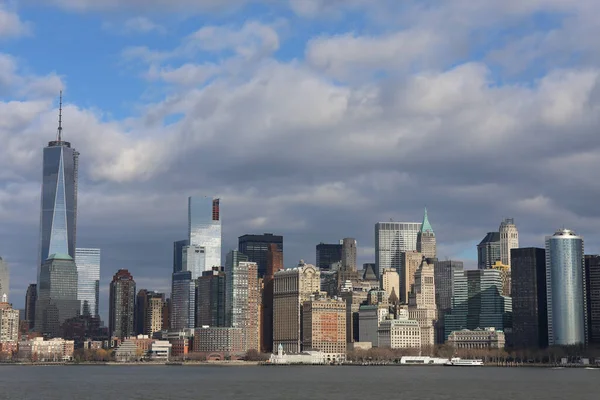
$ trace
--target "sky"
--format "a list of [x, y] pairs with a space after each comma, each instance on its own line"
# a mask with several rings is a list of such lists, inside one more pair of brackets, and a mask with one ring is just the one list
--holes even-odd
[[593, 0], [209, 0], [0, 0], [0, 255], [8, 262], [11, 274], [11, 302], [23, 308], [26, 286], [35, 281], [38, 244], [42, 149], [56, 137], [59, 90], [64, 90], [63, 135], [80, 153], [77, 246], [102, 248], [100, 312], [107, 315], [109, 280], [118, 269], [129, 268], [140, 288], [169, 292], [173, 242], [187, 237], [187, 196], [213, 196], [221, 198], [224, 252], [236, 248], [238, 235], [268, 232], [284, 235], [285, 266], [315, 261], [315, 244], [356, 237], [360, 263], [374, 261], [374, 224], [379, 221], [421, 221], [425, 205], [437, 237], [439, 258], [463, 259], [468, 267], [475, 267], [475, 245], [490, 231], [496, 231], [503, 217], [515, 217], [522, 245], [543, 247], [544, 237], [565, 226], [585, 237], [586, 254], [600, 252], [600, 184], [596, 174], [600, 169], [600, 48], [599, 1]]

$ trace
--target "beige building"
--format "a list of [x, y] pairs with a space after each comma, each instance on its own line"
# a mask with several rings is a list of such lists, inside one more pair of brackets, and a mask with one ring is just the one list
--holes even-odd
[[513, 218], [505, 218], [501, 223], [499, 228], [500, 240], [500, 260], [502, 264], [507, 265], [510, 269], [511, 261], [511, 249], [518, 248], [519, 246], [519, 240], [518, 231]]
[[273, 326], [273, 348], [276, 349], [281, 344], [285, 353], [298, 353], [302, 350], [301, 346], [302, 338], [301, 326], [302, 314], [302, 305], [311, 298], [312, 294], [319, 294], [320, 290], [320, 271], [313, 265], [307, 264], [302, 259], [297, 267], [276, 272], [274, 276]]
[[23, 341], [19, 342], [18, 351], [19, 359], [23, 360], [44, 361], [67, 361], [72, 359], [74, 350], [74, 340], [66, 340], [59, 338], [54, 338], [49, 340], [45, 340], [39, 336], [30, 340]]
[[320, 298], [304, 302], [303, 309], [303, 350], [319, 350], [323, 352], [328, 361], [341, 361], [345, 360], [346, 350], [346, 302], [340, 299]]
[[157, 332], [159, 332], [162, 330], [163, 310], [163, 301], [162, 297], [151, 297], [148, 299], [145, 326], [145, 333], [151, 337]]
[[505, 347], [505, 336], [504, 332], [496, 330], [495, 328], [486, 328], [484, 329], [467, 330], [467, 329], [451, 332], [448, 338], [448, 344], [458, 349], [501, 349]]
[[400, 282], [400, 289], [399, 298], [401, 303], [408, 304], [408, 299], [411, 288], [414, 283], [414, 276], [421, 263], [423, 258], [420, 252], [413, 251], [411, 252], [402, 252], [401, 255]]
[[496, 261], [492, 267], [492, 269], [498, 270], [501, 274], [502, 286], [502, 291], [501, 295], [511, 297], [511, 270], [509, 265], [504, 264], [500, 261]]
[[435, 346], [435, 324], [437, 320], [437, 309], [435, 301], [434, 265], [430, 264], [424, 259], [415, 274], [415, 279], [412, 292], [409, 296], [409, 304], [408, 308], [409, 318], [418, 322], [421, 329], [421, 346]]
[[19, 338], [19, 311], [12, 308], [12, 305], [8, 303], [0, 303], [0, 343], [14, 343], [18, 342]]
[[194, 338], [194, 352], [219, 352], [242, 353], [246, 351], [244, 348], [244, 333], [242, 328], [220, 327], [210, 327], [207, 326], [195, 329]]
[[421, 349], [421, 329], [418, 322], [413, 320], [410, 320], [406, 314], [401, 312], [398, 319], [389, 319], [382, 321], [378, 329], [378, 347], [386, 347], [394, 349]]
[[388, 298], [394, 293], [399, 297], [400, 293], [400, 277], [397, 271], [393, 269], [389, 268], [385, 268], [381, 271], [380, 284], [382, 290], [386, 291]]

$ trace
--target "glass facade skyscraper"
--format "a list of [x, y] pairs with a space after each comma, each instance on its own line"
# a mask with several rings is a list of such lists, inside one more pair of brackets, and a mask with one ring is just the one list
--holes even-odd
[[324, 271], [328, 271], [331, 269], [331, 265], [341, 261], [342, 259], [342, 243], [334, 244], [328, 244], [321, 242], [316, 247], [316, 266], [319, 270]]
[[587, 343], [587, 309], [584, 258], [584, 242], [582, 237], [578, 236], [571, 230], [561, 229], [552, 236], [546, 237], [546, 285], [548, 312], [548, 340], [550, 346], [558, 345], [563, 346]]
[[173, 251], [173, 273], [178, 272], [184, 270], [182, 256], [184, 247], [189, 245], [189, 240], [181, 240], [174, 242]]
[[238, 237], [238, 250], [242, 253], [248, 256], [248, 261], [256, 262], [258, 266], [258, 273], [261, 278], [265, 275], [267, 267], [267, 254], [270, 244], [276, 244], [279, 251], [283, 252], [283, 236], [277, 235], [270, 233], [265, 233], [261, 235], [248, 234]]
[[75, 258], [76, 237], [77, 197], [78, 163], [79, 153], [71, 147], [71, 143], [61, 140], [60, 135], [58, 140], [49, 142], [48, 146], [43, 149], [43, 175], [41, 199], [40, 244], [39, 266], [52, 254], [66, 254]]
[[205, 255], [204, 266], [205, 270], [211, 270], [213, 266], [221, 266], [221, 230], [220, 207], [220, 200], [207, 197], [188, 197], [188, 224], [189, 246], [198, 246], [204, 248]]
[[77, 266], [78, 278], [77, 297], [81, 304], [81, 315], [99, 316], [98, 308], [99, 294], [100, 266], [101, 253], [100, 249], [88, 248], [77, 248], [75, 261]]
[[412, 222], [380, 222], [375, 225], [375, 248], [376, 268], [378, 273], [385, 268], [390, 268], [400, 272], [402, 265], [402, 252], [409, 252], [417, 250], [417, 238], [423, 224]]
[[174, 330], [181, 330], [195, 327], [196, 291], [196, 283], [192, 279], [192, 275], [190, 271], [183, 271], [172, 274], [171, 308], [170, 321], [170, 328]]
[[492, 268], [495, 262], [501, 260], [501, 249], [500, 232], [488, 232], [482, 241], [477, 245], [478, 261], [478, 269], [487, 269]]

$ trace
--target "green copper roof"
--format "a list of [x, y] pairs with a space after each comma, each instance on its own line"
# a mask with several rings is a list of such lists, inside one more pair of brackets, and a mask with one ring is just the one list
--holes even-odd
[[427, 209], [425, 207], [423, 221], [422, 223], [421, 232], [425, 232], [429, 231], [433, 233], [434, 232], [432, 227], [428, 219]]
[[73, 260], [73, 258], [67, 254], [55, 253], [56, 254], [52, 254], [47, 258], [50, 260], [54, 259], [59, 260]]

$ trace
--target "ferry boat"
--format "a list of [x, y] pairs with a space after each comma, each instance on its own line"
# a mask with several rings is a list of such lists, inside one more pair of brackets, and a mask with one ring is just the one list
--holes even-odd
[[444, 364], [446, 366], [482, 366], [484, 365], [482, 360], [480, 359], [462, 359], [457, 357], [455, 358], [451, 358], [450, 361]]

